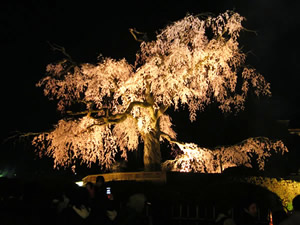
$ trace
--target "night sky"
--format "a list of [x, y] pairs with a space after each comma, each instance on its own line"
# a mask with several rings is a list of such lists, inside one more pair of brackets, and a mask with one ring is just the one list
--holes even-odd
[[[184, 17], [187, 13], [196, 14], [210, 12], [217, 14], [228, 10], [234, 10], [248, 19], [243, 24], [247, 29], [256, 31], [257, 35], [251, 32], [242, 32], [240, 41], [244, 51], [248, 52], [249, 63], [259, 71], [271, 84], [272, 97], [268, 99], [258, 99], [249, 104], [252, 108], [241, 114], [240, 118], [246, 125], [247, 115], [251, 115], [252, 119], [263, 114], [262, 119], [266, 117], [271, 118], [298, 121], [300, 113], [299, 96], [300, 79], [298, 62], [300, 49], [298, 32], [300, 25], [300, 5], [299, 1], [269, 0], [255, 0], [241, 1], [237, 0], [183, 1], [133, 1], [107, 1], [51, 1], [0, 1], [0, 27], [1, 63], [1, 112], [2, 116], [1, 133], [2, 139], [18, 131], [23, 132], [48, 130], [59, 119], [54, 102], [50, 102], [43, 95], [42, 89], [34, 86], [43, 77], [46, 65], [62, 58], [61, 54], [52, 51], [48, 43], [58, 44], [65, 47], [66, 51], [78, 62], [95, 62], [99, 54], [117, 59], [126, 58], [130, 63], [134, 62], [136, 52], [139, 48], [139, 43], [134, 40], [128, 29], [135, 28], [139, 31], [146, 32], [150, 39], [155, 36], [155, 32], [169, 24]], [[208, 124], [227, 124], [221, 114], [216, 113], [212, 115], [209, 108], [200, 120], [185, 131], [189, 119], [181, 119], [185, 113], [174, 116], [177, 131], [186, 133], [180, 137], [188, 139], [190, 130], [197, 135], [197, 128], [203, 120], [211, 119]], [[207, 133], [216, 133], [210, 125], [206, 126]], [[216, 138], [206, 139], [208, 145], [213, 143]], [[1, 146], [1, 154], [5, 154], [5, 147]], [[231, 129], [239, 127], [240, 121]], [[261, 124], [257, 121], [251, 124], [253, 129], [254, 124]], [[223, 135], [219, 132], [218, 137]]]

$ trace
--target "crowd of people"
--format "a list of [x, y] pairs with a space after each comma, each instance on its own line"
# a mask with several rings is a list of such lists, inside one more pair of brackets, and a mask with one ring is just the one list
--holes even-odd
[[[145, 215], [145, 205], [147, 202], [146, 196], [141, 193], [137, 193], [131, 196], [124, 207], [120, 208], [120, 205], [115, 201], [114, 196], [110, 188], [105, 185], [105, 181], [103, 176], [98, 176], [95, 184], [88, 182], [82, 190], [85, 195], [75, 194], [77, 195], [69, 198], [72, 199], [66, 205], [65, 200], [58, 203], [63, 205], [65, 211], [61, 211], [62, 207], [58, 205], [58, 209], [60, 214], [58, 218], [59, 222], [63, 224], [72, 224], [76, 225], [83, 224], [88, 224], [92, 225], [101, 224], [109, 225], [118, 224], [127, 225], [143, 224], [152, 225], [152, 219], [151, 215]], [[253, 225], [266, 224], [265, 220], [263, 224], [257, 220], [258, 210], [257, 201], [253, 198], [247, 198], [243, 199], [233, 217], [233, 208], [229, 205], [225, 205], [219, 209], [219, 213], [213, 223], [216, 225]], [[289, 213], [285, 213], [285, 211], [277, 211], [270, 214], [268, 225], [300, 225], [300, 194], [293, 199], [293, 211]]]
[[54, 225], [113, 225], [126, 225], [145, 224], [149, 225], [150, 218], [145, 214], [146, 198], [145, 194], [135, 190], [119, 193], [115, 197], [113, 187], [108, 186], [103, 176], [98, 176], [95, 183], [88, 182], [85, 186], [81, 187], [70, 181], [52, 184], [48, 182], [35, 181], [23, 183], [10, 179], [0, 179], [0, 224], [3, 225]]
[[[245, 198], [241, 205], [240, 211], [236, 212], [238, 215], [233, 216], [232, 211], [233, 208], [229, 205], [221, 207], [220, 211], [215, 221], [215, 225], [252, 225], [267, 224], [265, 223], [260, 223], [257, 219], [258, 210], [257, 209], [257, 203], [254, 198]], [[283, 210], [279, 210], [274, 212], [270, 212], [269, 217], [267, 221], [268, 225], [300, 225], [300, 195], [297, 195], [293, 200], [292, 205], [293, 203], [293, 211], [288, 213]]]
[[[37, 225], [41, 224], [45, 225], [49, 224], [68, 225], [142, 225], [167, 224], [172, 220], [165, 215], [162, 201], [156, 203], [149, 213], [149, 203], [144, 193], [134, 191], [127, 196], [124, 201], [120, 201], [119, 195], [115, 196], [112, 187], [108, 186], [103, 176], [98, 176], [95, 183], [88, 182], [82, 188], [74, 184], [65, 187], [62, 191], [47, 201], [44, 194], [39, 194], [40, 186], [32, 186], [28, 187], [28, 191], [23, 191], [28, 194], [22, 195], [8, 196], [6, 200], [0, 199], [0, 202], [12, 203], [12, 210], [7, 210], [10, 205], [0, 206], [0, 224]], [[225, 203], [218, 206], [218, 213], [214, 221], [209, 221], [209, 224], [222, 225], [257, 225], [261, 224], [270, 225], [300, 225], [300, 194], [293, 199], [293, 211], [288, 213], [280, 211], [270, 213], [270, 221], [259, 222], [258, 217], [258, 204], [255, 198], [245, 198], [236, 209], [232, 205]], [[50, 202], [50, 204], [45, 203]]]
[[121, 224], [119, 225], [149, 224], [150, 218], [145, 216], [144, 210], [146, 202], [146, 196], [142, 193], [136, 193], [130, 196], [125, 205], [121, 207], [120, 201], [115, 201], [114, 195], [110, 187], [105, 184], [105, 180], [103, 176], [98, 176], [95, 184], [90, 182], [86, 183], [85, 187], [77, 187], [62, 194], [59, 199], [54, 199], [53, 202], [56, 208], [57, 218], [56, 224], [81, 225], [106, 225]]

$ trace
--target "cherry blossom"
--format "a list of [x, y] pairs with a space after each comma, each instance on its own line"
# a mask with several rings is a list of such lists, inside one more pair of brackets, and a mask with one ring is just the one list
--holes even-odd
[[[240, 50], [238, 40], [239, 34], [243, 29], [241, 22], [245, 19], [236, 12], [228, 11], [215, 17], [209, 16], [204, 18], [188, 15], [182, 19], [167, 26], [158, 33], [155, 40], [141, 43], [134, 65], [129, 64], [125, 59], [117, 60], [103, 57], [95, 64], [86, 63], [78, 64], [74, 63], [67, 54], [64, 60], [47, 66], [45, 77], [38, 82], [37, 86], [43, 87], [45, 95], [51, 99], [57, 101], [57, 108], [65, 118], [60, 120], [53, 130], [35, 137], [33, 143], [40, 153], [53, 157], [55, 166], [72, 166], [77, 160], [86, 164], [97, 163], [105, 168], [109, 168], [114, 162], [116, 154], [120, 153], [123, 158], [127, 159], [127, 151], [136, 150], [141, 141], [144, 145], [144, 162], [146, 170], [156, 170], [160, 168], [161, 158], [160, 141], [165, 140], [176, 143], [176, 134], [172, 128], [172, 118], [166, 113], [171, 109], [178, 110], [182, 107], [187, 107], [190, 113], [190, 121], [196, 120], [198, 113], [204, 110], [206, 106], [214, 102], [218, 104], [220, 109], [225, 112], [236, 111], [243, 109], [249, 90], [253, 91], [257, 95], [270, 95], [270, 85], [255, 69], [245, 66], [246, 54]], [[201, 153], [198, 157], [209, 157], [210, 153]]]

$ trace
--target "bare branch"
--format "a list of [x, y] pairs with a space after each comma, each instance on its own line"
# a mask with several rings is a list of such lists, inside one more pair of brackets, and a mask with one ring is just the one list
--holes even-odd
[[72, 64], [76, 65], [76, 64], [73, 60], [71, 56], [66, 52], [65, 48], [61, 46], [56, 44], [51, 44], [48, 40], [48, 43], [52, 49], [54, 51], [58, 51], [60, 52], [67, 57], [67, 58]]
[[30, 137], [32, 136], [36, 136], [40, 134], [45, 133], [46, 132], [30, 132], [24, 133], [17, 131], [16, 134], [13, 135], [8, 137], [7, 138], [3, 140], [2, 144], [4, 144], [11, 140], [19, 139], [24, 138]]
[[160, 107], [157, 113], [157, 116], [158, 118], [166, 112], [169, 107], [170, 106], [166, 106], [164, 105]]
[[[137, 31], [136, 28], [129, 28], [129, 31], [136, 41], [140, 42], [147, 41], [144, 39], [147, 39], [147, 37], [146, 33]], [[142, 39], [137, 37], [137, 33], [139, 35], [143, 35], [142, 38]]]
[[101, 110], [89, 110], [78, 112], [67, 111], [66, 113], [71, 116], [86, 115], [93, 113], [105, 112], [104, 111], [104, 109], [99, 109]]
[[254, 33], [257, 37], [258, 33], [257, 31], [244, 28], [242, 29], [245, 30], [245, 31]]

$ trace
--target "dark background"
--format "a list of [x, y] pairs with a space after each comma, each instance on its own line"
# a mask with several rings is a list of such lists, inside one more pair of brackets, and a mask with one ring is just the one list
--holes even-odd
[[[4, 168], [14, 174], [16, 171], [42, 173], [52, 167], [52, 160], [38, 159], [28, 141], [4, 141], [9, 137], [19, 132], [36, 132], [51, 129], [60, 117], [56, 110], [56, 102], [51, 102], [44, 96], [41, 88], [34, 87], [36, 83], [42, 78], [45, 72], [46, 65], [61, 59], [63, 55], [52, 51], [48, 42], [64, 46], [68, 53], [78, 62], [95, 62], [99, 54], [117, 59], [125, 58], [132, 64], [135, 59], [135, 54], [139, 48], [139, 43], [134, 40], [128, 29], [133, 28], [146, 33], [151, 38], [155, 37], [155, 33], [169, 24], [184, 17], [187, 13], [196, 14], [210, 12], [217, 14], [229, 10], [234, 10], [248, 19], [243, 24], [247, 29], [256, 31], [257, 35], [252, 32], [242, 32], [240, 42], [245, 52], [248, 52], [248, 63], [257, 69], [271, 84], [272, 98], [258, 98], [250, 96], [246, 104], [246, 110], [237, 114], [221, 114], [213, 104], [199, 115], [197, 121], [191, 124], [188, 119], [188, 112], [168, 112], [172, 115], [179, 140], [195, 142], [203, 146], [213, 147], [222, 144], [233, 144], [251, 136], [266, 136], [270, 138], [284, 140], [292, 153], [284, 157], [275, 157], [276, 162], [283, 166], [285, 172], [295, 172], [299, 166], [299, 137], [289, 134], [286, 126], [277, 120], [290, 120], [289, 127], [300, 128], [299, 117], [300, 113], [299, 98], [299, 40], [298, 30], [300, 23], [300, 3], [296, 1], [272, 0], [256, 0], [240, 1], [236, 0], [190, 1], [82, 1], [56, 1], [0, 1], [0, 30], [1, 68], [1, 115], [2, 119], [1, 130], [0, 168]], [[166, 150], [163, 156], [167, 158], [170, 150]], [[138, 154], [134, 157], [141, 158]]]

